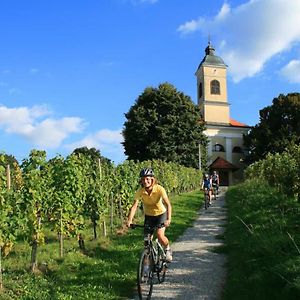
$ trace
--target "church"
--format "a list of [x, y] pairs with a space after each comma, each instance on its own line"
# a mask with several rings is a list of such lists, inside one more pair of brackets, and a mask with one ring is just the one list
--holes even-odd
[[229, 186], [242, 180], [244, 165], [243, 161], [246, 151], [243, 144], [243, 135], [249, 131], [250, 126], [237, 121], [230, 117], [230, 105], [227, 98], [227, 66], [221, 58], [215, 55], [215, 49], [209, 43], [205, 50], [205, 55], [201, 62], [195, 74], [197, 78], [197, 102], [200, 107], [202, 115], [206, 125], [205, 135], [208, 137], [208, 168], [211, 172], [215, 170], [218, 172], [220, 179], [220, 185]]

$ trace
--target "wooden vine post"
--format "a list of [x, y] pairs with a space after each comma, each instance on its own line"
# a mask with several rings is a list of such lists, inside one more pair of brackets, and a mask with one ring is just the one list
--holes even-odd
[[[2, 266], [2, 248], [4, 243], [0, 239], [0, 290], [4, 289], [3, 288], [3, 283]], [[11, 186], [11, 181], [10, 170], [10, 166], [11, 165], [7, 164], [6, 169], [6, 177], [7, 185], [7, 189], [10, 190]]]
[[11, 186], [11, 177], [10, 170], [10, 166], [8, 163], [6, 169], [7, 184], [7, 189], [10, 190]]

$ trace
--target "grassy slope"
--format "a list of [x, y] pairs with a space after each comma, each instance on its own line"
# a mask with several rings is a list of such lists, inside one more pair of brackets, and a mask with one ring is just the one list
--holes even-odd
[[300, 299], [300, 254], [299, 250], [300, 244], [300, 205], [294, 200], [286, 198], [274, 190], [260, 182], [248, 182], [241, 185], [230, 188], [226, 196], [229, 214], [229, 220], [225, 235], [226, 249], [229, 257], [228, 272], [228, 279], [225, 292], [225, 299], [232, 300], [237, 299], [241, 300], [248, 299]]
[[[86, 253], [78, 251], [77, 242], [73, 239], [65, 240], [65, 256], [63, 260], [58, 259], [58, 243], [54, 234], [48, 233], [48, 239], [45, 245], [39, 248], [38, 257], [40, 272], [34, 275], [27, 271], [30, 258], [30, 247], [25, 243], [17, 244], [12, 253], [3, 260], [3, 279], [5, 288], [0, 295], [0, 299], [99, 299], [126, 299], [134, 294], [137, 262], [142, 245], [142, 233], [140, 229], [131, 230], [126, 234], [121, 234], [108, 238], [100, 238], [96, 241], [87, 239], [93, 232], [86, 232]], [[198, 192], [194, 192], [171, 198], [173, 205], [173, 219], [171, 227], [167, 231], [167, 235], [171, 241], [175, 241], [178, 236], [182, 234], [187, 227], [191, 225], [203, 200], [203, 196]]]

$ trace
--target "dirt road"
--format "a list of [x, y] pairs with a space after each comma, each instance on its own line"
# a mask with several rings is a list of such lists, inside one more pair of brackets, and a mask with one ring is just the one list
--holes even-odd
[[169, 267], [165, 283], [161, 284], [155, 284], [153, 290], [152, 299], [160, 300], [171, 299], [185, 299], [192, 300], [196, 299], [215, 300], [220, 299], [226, 276], [226, 271], [225, 267], [226, 259], [225, 255], [213, 251], [214, 248], [222, 245], [222, 240], [217, 236], [224, 232], [224, 225], [226, 221], [226, 210], [224, 206], [224, 190], [217, 199], [206, 211], [203, 207], [199, 212], [198, 218], [195, 222], [193, 227], [189, 228], [176, 242], [172, 244], [173, 254], [173, 261]]

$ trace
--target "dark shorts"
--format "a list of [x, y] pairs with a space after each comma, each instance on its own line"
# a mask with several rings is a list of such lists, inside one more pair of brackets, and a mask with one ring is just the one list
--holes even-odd
[[160, 225], [164, 223], [167, 219], [167, 212], [166, 212], [162, 214], [157, 216], [151, 216], [145, 215], [144, 226], [145, 224], [144, 230], [144, 234], [145, 236], [149, 234], [153, 235], [152, 234], [154, 233], [154, 229], [155, 227]]

